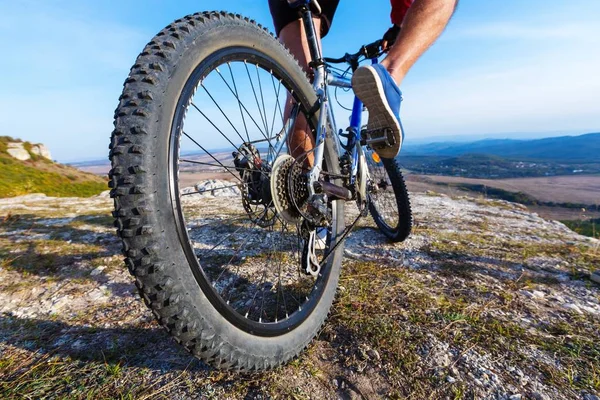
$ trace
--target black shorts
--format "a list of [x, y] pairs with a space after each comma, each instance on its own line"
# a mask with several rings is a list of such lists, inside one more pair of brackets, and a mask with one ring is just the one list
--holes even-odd
[[[273, 20], [277, 36], [279, 36], [281, 30], [288, 24], [301, 18], [298, 12], [289, 6], [287, 0], [269, 0], [269, 7]], [[336, 10], [340, 0], [320, 0], [319, 3], [322, 11], [320, 15], [314, 15], [321, 18], [321, 37], [324, 37], [328, 32], [330, 27]]]

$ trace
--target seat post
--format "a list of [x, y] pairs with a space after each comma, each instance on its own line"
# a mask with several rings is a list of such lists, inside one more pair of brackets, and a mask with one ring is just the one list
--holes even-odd
[[322, 59], [321, 50], [319, 44], [317, 40], [315, 27], [314, 22], [312, 17], [312, 13], [308, 5], [303, 5], [300, 9], [305, 30], [306, 31], [307, 39], [311, 56], [311, 62], [317, 65], [323, 63]]

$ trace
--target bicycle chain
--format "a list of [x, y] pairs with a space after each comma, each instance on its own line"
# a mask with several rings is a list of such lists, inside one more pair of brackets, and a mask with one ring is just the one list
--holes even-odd
[[323, 268], [328, 258], [332, 255], [339, 245], [343, 243], [352, 230], [361, 218], [365, 216], [368, 211], [369, 201], [367, 198], [367, 202], [363, 210], [359, 209], [359, 213], [357, 217], [350, 226], [346, 228], [339, 239], [333, 247], [333, 248], [329, 250], [327, 254], [325, 255], [320, 263], [320, 268]]

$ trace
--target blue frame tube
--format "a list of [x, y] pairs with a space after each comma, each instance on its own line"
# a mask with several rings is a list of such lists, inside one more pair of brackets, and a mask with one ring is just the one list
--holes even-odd
[[[354, 182], [357, 174], [358, 162], [358, 153], [356, 148], [356, 144], [360, 139], [361, 123], [362, 117], [363, 103], [355, 95], [350, 121], [350, 126], [349, 133], [354, 133], [348, 139], [347, 148], [351, 148], [352, 154], [352, 170], [351, 179], [352, 183]], [[372, 64], [378, 64], [378, 58], [372, 58], [371, 61]]]
[[355, 95], [354, 100], [350, 121], [350, 127], [360, 130], [361, 124], [363, 104], [361, 100], [357, 97]]

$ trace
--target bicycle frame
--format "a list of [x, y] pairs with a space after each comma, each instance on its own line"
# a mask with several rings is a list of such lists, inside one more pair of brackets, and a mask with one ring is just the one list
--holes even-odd
[[[358, 97], [354, 96], [353, 104], [351, 114], [349, 127], [347, 128], [348, 134], [347, 142], [345, 148], [351, 151], [351, 182], [353, 183], [357, 175], [358, 161], [359, 154], [358, 153], [356, 144], [360, 141], [360, 135], [362, 124], [362, 118], [363, 104]], [[345, 88], [352, 88], [350, 79], [332, 70], [326, 70], [326, 80], [329, 86]], [[330, 107], [330, 119], [334, 132], [338, 133], [333, 113]], [[373, 64], [378, 64], [378, 59], [372, 57], [371, 62]], [[327, 97], [329, 98], [329, 93]]]
[[[329, 104], [329, 86], [347, 88], [352, 87], [349, 79], [327, 68], [322, 56], [320, 47], [316, 37], [316, 33], [309, 5], [313, 0], [300, 0], [290, 5], [300, 11], [311, 55], [310, 64], [314, 70], [314, 77], [313, 86], [319, 102], [319, 120], [316, 133], [314, 155], [314, 163], [309, 175], [309, 193], [314, 196], [314, 183], [318, 181], [321, 172], [324, 152], [324, 143], [326, 138], [328, 121], [339, 141], [337, 127], [332, 109]], [[360, 140], [361, 125], [363, 104], [356, 96], [354, 98], [350, 122], [348, 129], [348, 139], [345, 147], [351, 156], [350, 181], [353, 185], [358, 173], [359, 153], [357, 144]], [[373, 64], [378, 62], [377, 58], [371, 58]], [[342, 155], [338, 146], [338, 157]]]

